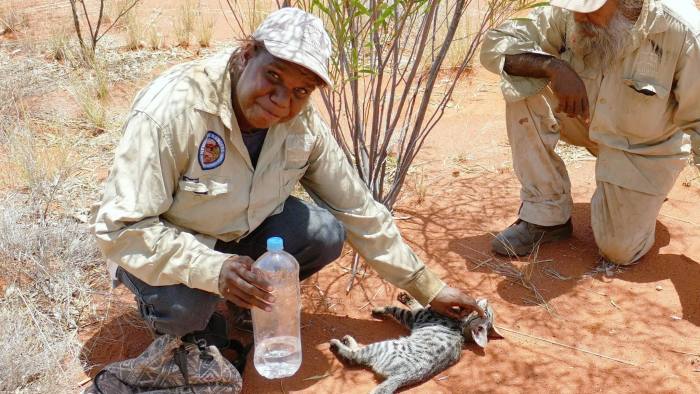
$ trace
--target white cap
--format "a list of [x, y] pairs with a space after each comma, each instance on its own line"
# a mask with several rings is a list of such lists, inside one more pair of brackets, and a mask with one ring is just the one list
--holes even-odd
[[328, 74], [328, 63], [331, 53], [331, 42], [322, 22], [318, 17], [299, 9], [291, 7], [286, 7], [273, 12], [263, 21], [252, 35], [253, 39], [263, 42], [269, 53], [278, 58], [289, 61], [304, 67], [313, 72], [330, 86], [332, 82]]
[[569, 10], [581, 13], [590, 13], [596, 11], [602, 7], [608, 0], [550, 0], [550, 5]]

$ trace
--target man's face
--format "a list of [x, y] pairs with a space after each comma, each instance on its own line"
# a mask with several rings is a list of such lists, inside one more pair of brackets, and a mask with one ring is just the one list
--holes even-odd
[[609, 67], [624, 51], [626, 39], [634, 23], [624, 16], [617, 0], [609, 0], [598, 10], [591, 13], [574, 13], [575, 29], [571, 42], [572, 50], [587, 61], [591, 61], [590, 65], [598, 65], [604, 68]]
[[311, 72], [303, 67], [274, 57], [264, 50], [259, 50], [256, 54], [254, 49], [250, 48], [245, 54], [246, 63], [235, 88], [234, 110], [236, 114], [239, 125], [244, 132], [259, 128], [268, 128], [275, 124], [285, 122], [296, 116], [308, 102], [310, 95], [317, 85], [318, 78]]
[[609, 25], [615, 14], [618, 10], [618, 0], [609, 0], [599, 9], [590, 13], [582, 13], [574, 12], [574, 19], [578, 24], [586, 26], [591, 24], [601, 28], [607, 28]]

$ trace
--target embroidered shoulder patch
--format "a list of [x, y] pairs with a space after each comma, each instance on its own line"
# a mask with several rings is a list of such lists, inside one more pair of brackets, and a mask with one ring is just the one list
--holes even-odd
[[222, 138], [216, 133], [212, 131], [208, 131], [205, 137], [200, 144], [198, 151], [198, 158], [200, 166], [204, 170], [214, 169], [222, 164], [225, 158], [226, 152], [226, 146]]

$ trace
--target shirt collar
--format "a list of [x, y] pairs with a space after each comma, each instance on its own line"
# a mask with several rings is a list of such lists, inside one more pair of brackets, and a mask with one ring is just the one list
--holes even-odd
[[204, 68], [211, 89], [202, 102], [196, 104], [197, 109], [216, 115], [220, 118], [225, 127], [230, 130], [239, 129], [236, 122], [231, 99], [232, 87], [231, 78], [228, 65], [233, 49], [218, 54], [206, 61]]
[[631, 31], [630, 43], [625, 50], [627, 54], [631, 53], [638, 49], [647, 37], [648, 35], [653, 34], [660, 33], [668, 29], [668, 23], [664, 15], [662, 0], [645, 0], [642, 10], [634, 26]]
[[644, 36], [651, 34], [660, 33], [668, 29], [668, 22], [664, 16], [664, 10], [662, 0], [645, 0], [643, 8], [638, 20], [635, 26], [635, 30], [639, 30]]

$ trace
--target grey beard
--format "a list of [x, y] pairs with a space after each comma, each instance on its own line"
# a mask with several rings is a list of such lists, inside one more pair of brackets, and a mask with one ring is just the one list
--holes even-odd
[[[618, 9], [615, 13], [608, 26], [604, 28], [590, 23], [576, 23], [571, 48], [576, 56], [581, 56], [587, 66], [597, 66], [602, 69], [608, 68], [618, 59], [624, 54], [624, 50], [629, 39], [630, 31], [633, 27], [634, 23], [624, 16], [622, 12]], [[593, 34], [591, 36], [587, 35], [583, 33]]]

